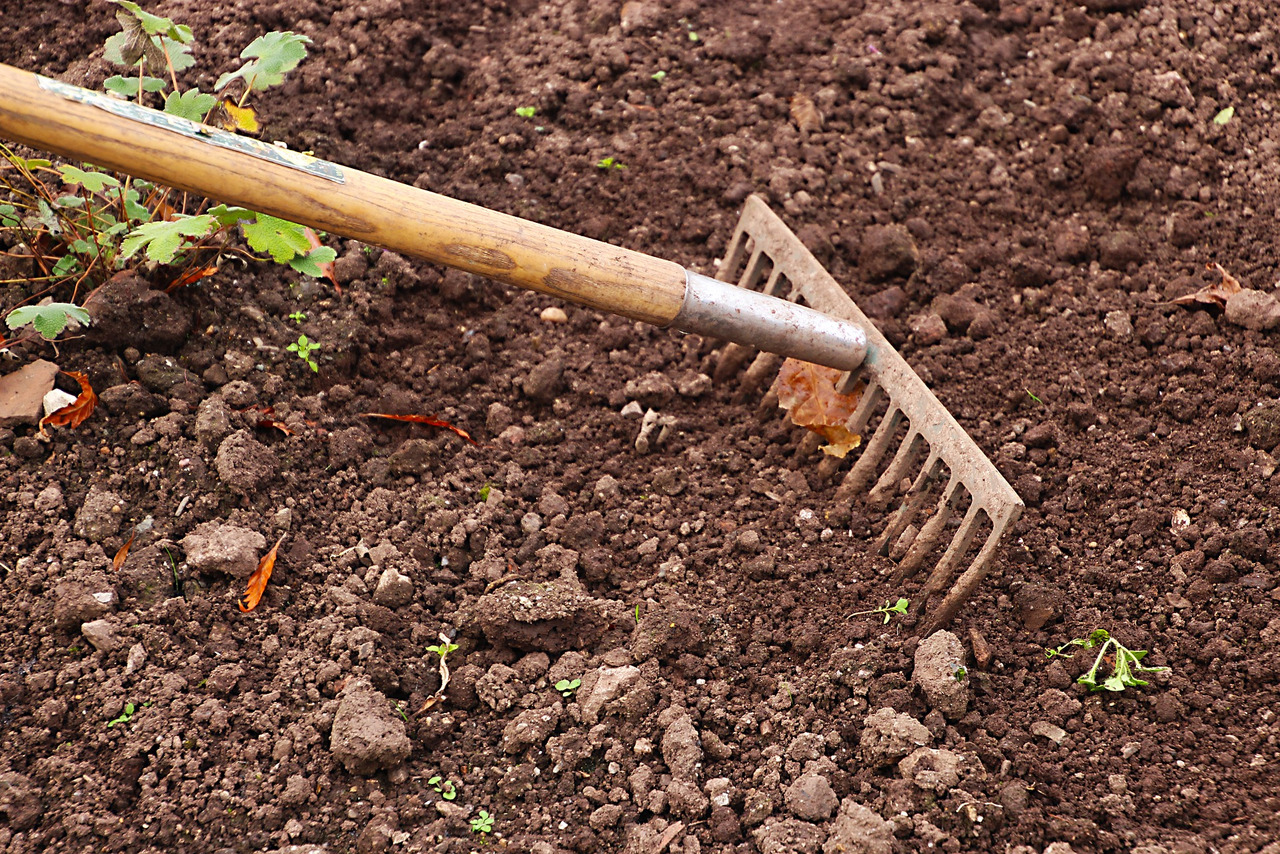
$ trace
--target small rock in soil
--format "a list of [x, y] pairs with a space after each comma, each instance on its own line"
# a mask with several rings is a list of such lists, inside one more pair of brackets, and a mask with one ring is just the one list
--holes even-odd
[[56, 376], [60, 369], [56, 364], [43, 360], [38, 360], [0, 378], [0, 427], [11, 427], [19, 425], [37, 425], [42, 415], [42, 402], [45, 394], [53, 388]]
[[561, 308], [557, 306], [550, 306], [541, 311], [539, 317], [543, 322], [550, 323], [566, 323], [568, 319], [567, 313]]
[[955, 720], [963, 716], [969, 705], [969, 681], [964, 674], [965, 653], [959, 639], [949, 631], [938, 631], [918, 645], [914, 656], [913, 681], [923, 692], [930, 705], [951, 720]]
[[79, 584], [68, 582], [60, 582], [54, 587], [52, 611], [54, 626], [63, 631], [74, 630], [84, 623], [99, 619], [109, 612], [109, 607]]
[[898, 768], [904, 779], [909, 780], [919, 788], [933, 791], [941, 796], [959, 783], [960, 771], [964, 758], [960, 754], [944, 749], [921, 748], [913, 752], [899, 763]]
[[892, 854], [894, 847], [893, 824], [884, 820], [880, 815], [847, 796], [841, 803], [839, 811], [822, 848], [823, 854]]
[[185, 369], [171, 356], [155, 354], [142, 357], [135, 366], [139, 382], [150, 391], [159, 394], [168, 394], [175, 386], [185, 383], [195, 383], [200, 382], [197, 377]]
[[551, 402], [563, 386], [564, 362], [560, 357], [552, 356], [542, 361], [533, 368], [525, 378], [522, 385], [523, 390], [526, 396], [535, 401], [542, 402]]
[[868, 227], [864, 233], [859, 258], [859, 265], [867, 276], [874, 280], [896, 277], [908, 277], [918, 268], [920, 257], [919, 251], [909, 231], [904, 226], [896, 225]]
[[1084, 156], [1082, 183], [1089, 195], [1097, 200], [1105, 202], [1114, 202], [1120, 198], [1127, 183], [1132, 179], [1141, 155], [1136, 149], [1116, 146], [1104, 146], [1089, 149]]
[[1133, 326], [1128, 312], [1121, 310], [1114, 310], [1107, 313], [1104, 320], [1104, 325], [1110, 335], [1114, 338], [1121, 341], [1126, 341], [1133, 337]]
[[248, 578], [257, 568], [261, 554], [266, 547], [266, 539], [262, 534], [247, 528], [211, 521], [202, 524], [182, 539], [181, 544], [187, 556], [187, 562], [200, 572], [221, 572], [238, 579]]
[[784, 797], [787, 808], [798, 818], [813, 822], [820, 822], [828, 820], [839, 806], [839, 801], [829, 781], [819, 774], [803, 774], [784, 790]]
[[676, 778], [669, 783], [665, 790], [667, 798], [668, 807], [672, 814], [688, 821], [692, 821], [700, 819], [705, 815], [710, 805], [710, 800], [692, 780], [683, 778]]
[[947, 325], [940, 315], [931, 311], [930, 313], [912, 316], [908, 322], [909, 328], [916, 343], [921, 346], [932, 346], [943, 340], [947, 334]]
[[1280, 326], [1280, 301], [1274, 294], [1248, 289], [1244, 289], [1227, 297], [1225, 316], [1228, 321], [1251, 330], [1259, 331], [1270, 330]]
[[380, 576], [373, 595], [373, 600], [376, 604], [391, 608], [398, 608], [408, 604], [413, 599], [413, 584], [409, 577], [402, 574], [392, 567], [386, 567]]
[[563, 578], [537, 584], [518, 580], [482, 597], [476, 603], [474, 611], [483, 633], [493, 644], [502, 644], [524, 651], [540, 650], [551, 654], [590, 647], [600, 639], [608, 622], [606, 615], [609, 603], [592, 598], [577, 584]]
[[197, 408], [194, 426], [195, 439], [208, 448], [216, 446], [232, 432], [231, 411], [222, 396], [214, 395], [202, 401]]
[[10, 771], [0, 773], [0, 815], [4, 815], [8, 827], [15, 831], [27, 831], [38, 823], [44, 812], [39, 789], [31, 780], [20, 774]]
[[334, 717], [330, 738], [330, 748], [334, 756], [350, 773], [362, 776], [370, 776], [380, 770], [394, 770], [410, 755], [411, 747], [403, 720], [396, 715], [389, 700], [362, 678], [350, 682], [344, 690]]
[[1263, 401], [1243, 415], [1242, 422], [1248, 432], [1250, 442], [1254, 447], [1270, 452], [1280, 444], [1280, 401]]
[[1061, 745], [1065, 740], [1067, 736], [1067, 732], [1062, 728], [1046, 721], [1035, 721], [1030, 726], [1030, 731], [1032, 735], [1048, 739], [1056, 744]]
[[591, 689], [586, 693], [579, 692], [578, 700], [583, 722], [593, 726], [613, 703], [631, 691], [644, 680], [640, 669], [631, 665], [616, 667], [603, 667], [596, 671], [596, 678], [592, 680], [584, 680], [584, 692], [588, 683]]
[[155, 395], [136, 383], [127, 383], [104, 389], [99, 396], [99, 401], [108, 412], [114, 415], [125, 415], [137, 418], [152, 418], [167, 411], [168, 406], [164, 399]]
[[[756, 844], [761, 854], [817, 854], [825, 836], [822, 830], [811, 823], [791, 818], [770, 818], [752, 834]], [[891, 854], [892, 848], [885, 848], [882, 854]], [[854, 848], [843, 849], [851, 852], [861, 850]], [[842, 850], [835, 847], [832, 852]]]
[[965, 332], [979, 315], [985, 310], [977, 301], [963, 293], [942, 295], [933, 300], [932, 309], [946, 324], [948, 328], [960, 332]]
[[518, 674], [513, 668], [502, 664], [495, 664], [488, 669], [483, 676], [476, 680], [475, 689], [478, 699], [498, 713], [503, 713], [513, 706], [525, 689]]
[[560, 720], [559, 705], [551, 707], [528, 709], [518, 714], [504, 729], [501, 744], [502, 750], [509, 754], [517, 754], [531, 747], [542, 749], [548, 739], [554, 732]]
[[931, 740], [930, 732], [923, 724], [906, 714], [901, 714], [890, 708], [882, 708], [867, 717], [859, 744], [859, 751], [863, 761], [874, 768], [894, 764], [917, 748], [928, 744]]
[[215, 467], [222, 482], [236, 490], [247, 493], [254, 490], [275, 475], [275, 455], [265, 446], [256, 440], [248, 430], [241, 430], [231, 435], [220, 444], [215, 461]]
[[1129, 231], [1117, 231], [1103, 235], [1098, 242], [1099, 260], [1103, 267], [1122, 271], [1142, 264], [1146, 257], [1146, 250], [1140, 237]]
[[674, 777], [682, 779], [695, 779], [698, 767], [703, 760], [703, 751], [698, 733], [689, 714], [680, 714], [667, 726], [662, 739], [661, 748], [664, 761]]
[[666, 375], [658, 372], [650, 372], [627, 382], [624, 389], [624, 393], [628, 399], [637, 401], [646, 408], [659, 408], [670, 402], [675, 396], [676, 390]]
[[1037, 631], [1049, 622], [1060, 618], [1063, 613], [1064, 596], [1060, 590], [1046, 585], [1028, 584], [1020, 588], [1014, 596], [1014, 602], [1019, 618], [1029, 631]]
[[88, 642], [99, 652], [110, 653], [118, 647], [120, 642], [115, 624], [109, 619], [104, 618], [85, 623], [81, 626], [81, 632]]
[[76, 535], [91, 542], [98, 543], [116, 534], [119, 530], [124, 512], [123, 499], [115, 493], [96, 486], [91, 487], [75, 519], [73, 530]]

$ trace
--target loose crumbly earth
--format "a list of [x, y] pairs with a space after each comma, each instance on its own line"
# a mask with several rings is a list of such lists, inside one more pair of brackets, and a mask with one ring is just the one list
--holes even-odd
[[[716, 345], [566, 306], [567, 322], [542, 319], [550, 300], [339, 241], [341, 293], [266, 265], [233, 265], [168, 300], [118, 284], [119, 321], [62, 347], [15, 346], [6, 371], [41, 356], [88, 374], [103, 401], [88, 423], [40, 443], [29, 426], [1, 430], [0, 848], [6, 851], [645, 852], [1272, 852], [1280, 829], [1278, 479], [1280, 368], [1274, 331], [1247, 329], [1212, 308], [1170, 304], [1228, 270], [1248, 288], [1271, 293], [1276, 272], [1280, 10], [1264, 0], [787, 2], [270, 0], [199, 4], [173, 0], [153, 9], [194, 27], [205, 88], [256, 34], [288, 27], [313, 38], [311, 55], [282, 90], [260, 100], [267, 138], [401, 181], [713, 271], [745, 197], [762, 193], [879, 325], [1025, 498], [1028, 508], [982, 589], [946, 635], [924, 641], [907, 621], [847, 616], [919, 589], [889, 585], [890, 561], [871, 554], [881, 515], [835, 505], [799, 432], [727, 382], [712, 386]], [[96, 87], [104, 75], [100, 43], [117, 28], [105, 2], [30, 0], [0, 9], [0, 61]], [[1049, 662], [1042, 650], [1102, 627], [1171, 670], [1142, 689], [1091, 695], [1075, 683], [1087, 656]], [[276, 572], [257, 611], [237, 610], [246, 572], [283, 535]], [[477, 447], [444, 430], [366, 419], [369, 411], [436, 414], [475, 435]], [[672, 420], [642, 455], [633, 401]], [[321, 344], [318, 376], [284, 349], [300, 329]], [[436, 705], [440, 634], [455, 642], [448, 690]], [[155, 520], [117, 572], [110, 560], [145, 516]], [[920, 681], [951, 665], [957, 688]], [[470, 830], [481, 809], [493, 818], [488, 837]], [[292, 432], [262, 426], [265, 406]], [[6, 284], [6, 308], [28, 292]]]

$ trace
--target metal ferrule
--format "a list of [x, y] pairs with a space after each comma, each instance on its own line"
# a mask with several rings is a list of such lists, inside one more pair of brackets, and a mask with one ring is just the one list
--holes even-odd
[[686, 289], [682, 307], [669, 326], [687, 332], [731, 341], [745, 346], [842, 370], [852, 370], [861, 365], [866, 355], [867, 341], [864, 331], [857, 325], [791, 302], [686, 270]]

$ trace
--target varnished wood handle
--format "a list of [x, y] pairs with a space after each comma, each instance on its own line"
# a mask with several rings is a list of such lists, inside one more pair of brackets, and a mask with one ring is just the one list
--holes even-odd
[[361, 172], [281, 150], [270, 145], [153, 111], [0, 64], [0, 137], [228, 203], [241, 206], [587, 306], [665, 327], [677, 316], [684, 298], [687, 274], [679, 264], [586, 238]]

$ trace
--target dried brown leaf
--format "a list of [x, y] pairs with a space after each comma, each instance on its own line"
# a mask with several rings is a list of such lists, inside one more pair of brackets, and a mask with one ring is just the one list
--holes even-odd
[[838, 393], [836, 386], [843, 374], [839, 370], [788, 358], [783, 364], [773, 386], [781, 408], [787, 410], [789, 419], [795, 424], [809, 429], [824, 437], [829, 444], [821, 448], [825, 453], [842, 458], [861, 443], [862, 438], [848, 429], [847, 424], [855, 409], [861, 396], [861, 386], [847, 394]]
[[118, 571], [127, 558], [129, 552], [137, 534], [136, 528], [131, 534], [127, 541], [118, 551], [113, 559], [112, 566], [113, 571]]
[[792, 98], [790, 104], [790, 111], [791, 117], [799, 130], [812, 133], [821, 131], [823, 126], [823, 117], [810, 97], [802, 93], [797, 93]]
[[428, 416], [418, 415], [405, 415], [381, 413], [362, 413], [363, 417], [380, 418], [427, 425], [450, 430], [471, 444], [478, 446], [477, 442], [466, 432], [448, 422]]
[[1221, 274], [1221, 281], [1204, 287], [1190, 294], [1185, 295], [1172, 300], [1170, 304], [1183, 305], [1205, 304], [1225, 308], [1228, 299], [1234, 294], [1238, 293], [1243, 289], [1239, 281], [1230, 274], [1219, 264], [1214, 263], [1209, 267], [1214, 268]]
[[85, 374], [73, 371], [62, 371], [81, 385], [81, 392], [74, 402], [43, 417], [39, 423], [39, 434], [47, 437], [46, 426], [64, 426], [75, 428], [85, 421], [94, 410], [98, 399]]
[[254, 573], [250, 576], [246, 591], [239, 604], [239, 609], [243, 612], [251, 612], [260, 602], [273, 571], [279, 546], [284, 538], [283, 534], [269, 552], [263, 557]]

